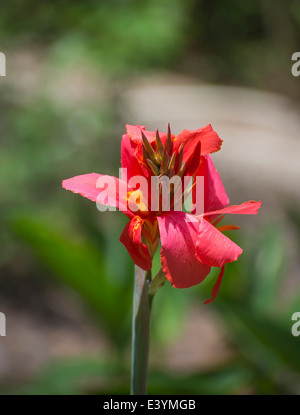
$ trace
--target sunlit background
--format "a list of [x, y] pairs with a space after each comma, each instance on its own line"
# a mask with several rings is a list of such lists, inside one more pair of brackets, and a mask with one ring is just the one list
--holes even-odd
[[[92, 202], [61, 189], [61, 180], [75, 175], [93, 172], [117, 175], [120, 164], [120, 142], [126, 123], [144, 125], [149, 129], [165, 131], [169, 122], [174, 133], [211, 124], [224, 141], [221, 151], [212, 156], [232, 203], [237, 204], [251, 199], [264, 201], [259, 216], [227, 218], [242, 229], [227, 234], [245, 250], [239, 261], [227, 266], [224, 281], [217, 299], [207, 307], [203, 303], [210, 295], [218, 270], [214, 270], [201, 285], [183, 290], [172, 288], [167, 281], [154, 300], [148, 393], [191, 394], [298, 394], [300, 390], [300, 338], [292, 335], [292, 313], [300, 312], [299, 251], [300, 236], [299, 189], [300, 165], [299, 117], [300, 79], [291, 75], [291, 55], [300, 49], [300, 3], [296, 0], [227, 0], [151, 0], [63, 1], [12, 0], [0, 12], [0, 51], [7, 55], [7, 77], [0, 77], [0, 204], [0, 311], [6, 314], [7, 337], [0, 337], [0, 393], [49, 394], [98, 394], [129, 393], [130, 364], [131, 304], [133, 285], [133, 264], [119, 237], [126, 222], [125, 216], [117, 212], [100, 213]], [[155, 269], [159, 269], [159, 258], [155, 258]]]

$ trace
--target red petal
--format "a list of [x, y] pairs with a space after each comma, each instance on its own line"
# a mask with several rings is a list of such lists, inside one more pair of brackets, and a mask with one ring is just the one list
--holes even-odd
[[224, 274], [225, 267], [223, 266], [221, 269], [216, 282], [213, 288], [212, 293], [212, 298], [208, 300], [206, 300], [204, 304], [207, 304], [213, 301], [216, 297], [219, 291], [222, 281]]
[[[147, 131], [146, 132], [145, 127], [137, 125], [136, 126], [128, 125], [127, 123], [126, 127], [128, 135], [129, 135], [133, 142], [137, 144], [142, 144], [142, 139], [141, 132], [142, 130], [144, 134], [150, 143], [152, 143], [156, 141], [156, 132], [152, 131]], [[164, 144], [166, 137], [166, 133], [159, 133], [161, 139]]]
[[141, 130], [143, 131], [145, 130], [145, 126], [135, 125], [135, 126], [128, 124], [126, 124], [126, 126], [127, 134], [132, 138], [140, 138], [141, 136]]
[[176, 151], [184, 140], [185, 144], [183, 160], [185, 161], [191, 156], [195, 149], [198, 142], [201, 142], [201, 154], [204, 155], [212, 153], [221, 149], [222, 141], [216, 132], [213, 130], [211, 124], [199, 129], [191, 131], [187, 130], [183, 130], [174, 140], [174, 148]]
[[201, 155], [201, 144], [202, 143], [198, 142], [193, 153], [190, 158], [186, 161], [185, 173], [183, 174], [186, 176], [193, 176], [197, 171], [200, 165]]
[[216, 218], [218, 219], [216, 219], [212, 222], [213, 221], [209, 220], [216, 228], [218, 224], [222, 221], [225, 216], [225, 214], [223, 215], [221, 215]]
[[232, 205], [227, 207], [223, 209], [212, 211], [205, 212], [205, 216], [219, 214], [257, 214], [262, 202], [261, 201], [257, 202], [252, 200], [251, 201], [245, 202], [239, 205]]
[[[198, 260], [195, 255], [195, 250], [198, 231], [198, 222], [194, 222], [192, 216], [184, 212], [177, 212], [173, 211], [157, 217], [159, 225], [160, 234], [162, 247], [161, 252], [161, 260], [162, 268], [167, 278], [175, 288], [186, 288], [201, 283], [210, 271], [210, 266], [205, 265]], [[190, 222], [187, 221], [189, 218]]]
[[78, 193], [83, 196], [95, 202], [99, 193], [99, 189], [97, 189], [96, 184], [98, 179], [102, 175], [95, 173], [86, 174], [73, 177], [69, 179], [63, 180], [62, 187], [75, 193]]
[[139, 149], [137, 148], [140, 146], [133, 142], [128, 134], [124, 134], [122, 138], [121, 147], [121, 161], [122, 169], [127, 169], [127, 180], [134, 176], [145, 176], [143, 171], [142, 166], [137, 156], [141, 156]]
[[[227, 195], [219, 174], [214, 165], [212, 160], [210, 156], [202, 157], [200, 166], [196, 174], [196, 182], [198, 177], [204, 177], [204, 212], [209, 212], [213, 210], [220, 209], [228, 205], [229, 203], [229, 199]], [[193, 190], [193, 203], [195, 203], [196, 187]]]
[[227, 263], [235, 261], [240, 256], [243, 251], [240, 247], [223, 234], [205, 219], [202, 219], [199, 226], [199, 230], [198, 237], [196, 245], [196, 255], [199, 260], [204, 263], [210, 266], [221, 267]]
[[[153, 174], [150, 168], [146, 165], [143, 157], [142, 144], [142, 138], [141, 131], [145, 135], [150, 143], [156, 143], [156, 132], [149, 131], [145, 131], [145, 127], [137, 125], [136, 126], [128, 125], [127, 123], [126, 127], [127, 131], [127, 135], [123, 135], [123, 141], [126, 136], [128, 136], [132, 144], [129, 148], [129, 143], [124, 142], [124, 147], [127, 147], [126, 152], [124, 150], [124, 155], [121, 149], [122, 159], [122, 167], [128, 167], [128, 178], [129, 178], [135, 175], [140, 175], [146, 177], [148, 180]], [[166, 134], [159, 133], [160, 137], [164, 145], [166, 138]], [[134, 160], [130, 160], [130, 157], [134, 157]], [[129, 167], [131, 162], [133, 163], [132, 167]], [[137, 174], [133, 173], [136, 169]], [[139, 168], [137, 167], [137, 163], [139, 164]], [[127, 151], [128, 157], [126, 154]]]
[[124, 245], [128, 251], [135, 264], [141, 268], [145, 270], [150, 270], [152, 266], [152, 261], [147, 247], [142, 241], [142, 231], [143, 221], [139, 216], [135, 216], [125, 227], [121, 235], [120, 240]]

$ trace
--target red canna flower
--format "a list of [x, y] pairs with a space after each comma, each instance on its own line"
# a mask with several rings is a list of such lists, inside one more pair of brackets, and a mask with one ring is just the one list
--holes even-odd
[[[228, 206], [229, 201], [219, 175], [213, 164], [209, 154], [220, 150], [222, 141], [210, 125], [194, 131], [185, 130], [176, 137], [171, 133], [169, 128], [167, 133], [146, 131], [144, 127], [127, 125], [127, 133], [122, 136], [121, 154], [122, 176], [118, 178], [94, 173], [77, 176], [63, 181], [63, 187], [100, 204], [117, 208], [125, 213], [130, 220], [123, 230], [120, 240], [126, 247], [135, 264], [145, 270], [150, 270], [152, 266], [152, 259], [161, 239], [161, 265], [166, 277], [174, 287], [185, 288], [198, 284], [203, 281], [210, 271], [212, 266], [222, 268], [213, 289], [211, 301], [215, 298], [222, 282], [225, 264], [236, 260], [242, 252], [241, 248], [225, 236], [222, 232], [231, 229], [239, 229], [235, 226], [217, 226], [225, 214], [256, 214], [262, 202], [249, 201], [238, 206]], [[153, 179], [163, 177], [179, 177], [181, 184], [184, 178], [193, 183], [192, 188], [193, 211], [189, 213], [177, 209], [178, 205], [176, 197], [179, 191], [181, 204], [185, 199], [184, 188], [169, 187], [170, 207], [167, 211], [163, 208], [165, 196], [162, 183], [153, 193]], [[201, 178], [203, 187], [204, 208], [201, 214], [197, 214], [197, 183]], [[134, 182], [136, 177], [145, 179], [145, 187]], [[155, 198], [157, 203], [153, 210]]]

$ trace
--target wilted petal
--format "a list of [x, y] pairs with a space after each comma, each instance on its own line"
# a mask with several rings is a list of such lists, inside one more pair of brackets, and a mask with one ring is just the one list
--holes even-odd
[[121, 235], [120, 240], [124, 245], [128, 251], [132, 259], [136, 265], [145, 270], [150, 270], [152, 266], [152, 261], [147, 247], [142, 241], [142, 231], [143, 221], [139, 216], [135, 216], [128, 222], [123, 231]]
[[201, 283], [210, 271], [210, 266], [205, 265], [198, 260], [195, 255], [195, 251], [199, 222], [194, 222], [192, 216], [184, 212], [169, 212], [156, 218], [158, 219], [162, 247], [161, 252], [161, 260], [162, 268], [167, 278], [175, 288], [185, 288]]

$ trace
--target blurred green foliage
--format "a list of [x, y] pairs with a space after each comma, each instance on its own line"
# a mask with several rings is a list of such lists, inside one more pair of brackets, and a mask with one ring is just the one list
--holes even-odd
[[225, 3], [221, 0], [88, 0], [84, 2], [64, 1], [46, 1], [30, 0], [25, 3], [20, 0], [11, 0], [0, 17], [0, 31], [2, 47], [7, 50], [28, 46], [46, 49], [49, 61], [61, 66], [69, 62], [77, 63], [91, 61], [109, 76], [132, 76], [139, 72], [157, 69], [166, 69], [188, 74], [215, 82], [226, 82], [262, 87], [289, 93], [298, 96], [290, 81], [290, 60], [300, 41], [300, 9], [298, 0], [278, 0], [271, 2], [263, 0], [229, 0]]
[[[243, 255], [238, 262], [227, 265], [226, 276], [217, 300], [210, 305], [228, 332], [228, 339], [235, 351], [235, 357], [219, 368], [192, 375], [172, 375], [154, 369], [150, 371], [149, 388], [150, 393], [188, 393], [225, 394], [248, 390], [253, 393], [270, 394], [296, 393], [300, 377], [300, 364], [298, 339], [291, 335], [291, 315], [285, 312], [290, 306], [289, 302], [278, 307], [285, 268], [286, 256], [282, 241], [282, 231], [274, 226], [266, 228], [252, 240], [247, 249], [247, 255]], [[112, 274], [111, 265], [115, 260], [107, 254], [110, 243], [103, 234], [97, 238], [88, 232], [84, 241], [76, 241], [66, 234], [60, 234], [45, 224], [45, 220], [27, 215], [14, 217], [11, 221], [12, 230], [27, 243], [43, 263], [47, 264], [61, 280], [79, 293], [89, 306], [93, 308], [119, 358], [105, 363], [100, 360], [93, 363], [88, 359], [71, 359], [59, 362], [44, 371], [33, 383], [21, 388], [19, 393], [128, 393], [129, 367], [127, 352], [130, 339], [131, 294], [133, 269], [125, 251], [118, 252], [118, 263], [124, 273], [122, 280]], [[183, 329], [189, 308], [208, 297], [215, 275], [210, 275], [204, 283], [186, 290], [176, 290], [167, 283], [157, 294], [154, 306], [152, 343], [168, 344]], [[300, 307], [299, 294], [293, 301], [294, 311]]]
[[[51, 48], [50, 55], [61, 63], [72, 60], [91, 59], [102, 67], [110, 74], [124, 74], [129, 71], [154, 67], [170, 67], [183, 49], [185, 37], [183, 33], [187, 24], [187, 12], [190, 6], [179, 0], [147, 1], [125, 0], [75, 2], [70, 1], [41, 3], [34, 0], [25, 5], [23, 1], [14, 1], [0, 19], [0, 24], [2, 28], [0, 32], [8, 43], [14, 42], [45, 44]], [[33, 16], [30, 11], [33, 7], [35, 11]]]

